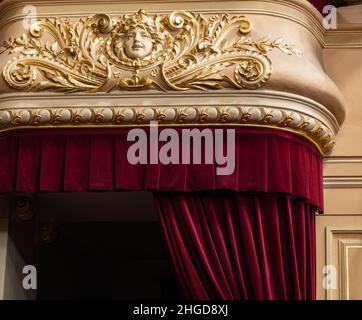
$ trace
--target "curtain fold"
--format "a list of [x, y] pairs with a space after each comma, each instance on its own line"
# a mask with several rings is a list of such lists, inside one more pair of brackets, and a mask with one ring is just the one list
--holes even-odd
[[302, 200], [280, 195], [243, 194], [230, 191], [216, 191], [210, 192], [187, 193], [177, 192], [171, 193], [155, 192], [154, 197], [162, 228], [181, 288], [185, 298], [206, 300], [211, 299], [263, 299], [267, 300], [282, 299], [315, 299], [315, 257], [314, 216], [316, 208]]
[[184, 297], [191, 299], [315, 299], [315, 253], [314, 214], [316, 210], [323, 210], [322, 157], [311, 143], [303, 137], [279, 130], [237, 127], [235, 131], [235, 171], [230, 175], [221, 176], [216, 174], [216, 164], [157, 164], [131, 165], [127, 159], [127, 152], [132, 143], [126, 140], [130, 129], [124, 128], [119, 129], [34, 131], [0, 136], [0, 192], [40, 192], [134, 190], [153, 190], [156, 205], [167, 244]]
[[71, 191], [75, 192], [92, 191], [132, 190], [173, 191], [233, 190], [240, 192], [283, 193], [296, 197], [301, 198], [323, 210], [322, 175], [322, 159], [315, 148], [304, 138], [291, 133], [268, 129], [236, 128], [235, 155], [236, 166], [233, 174], [221, 176], [216, 174], [216, 164], [177, 164], [167, 165], [161, 164], [131, 165], [127, 159], [127, 150], [133, 143], [126, 140], [129, 129], [97, 130], [75, 130], [35, 131], [0, 137], [0, 150], [4, 150], [0, 158], [0, 192], [54, 192]]
[[332, 2], [328, 0], [310, 0], [310, 1], [321, 13], [323, 12], [323, 8], [329, 4], [332, 4]]

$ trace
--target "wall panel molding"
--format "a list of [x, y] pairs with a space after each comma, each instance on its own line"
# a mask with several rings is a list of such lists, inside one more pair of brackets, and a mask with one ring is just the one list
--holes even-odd
[[356, 156], [329, 156], [324, 159], [324, 188], [362, 188], [362, 157]]
[[353, 299], [349, 293], [349, 286], [351, 285], [351, 281], [357, 281], [361, 282], [362, 278], [354, 278], [350, 275], [349, 268], [349, 250], [352, 248], [357, 249], [362, 249], [362, 226], [342, 226], [335, 227], [331, 226], [327, 226], [325, 240], [326, 238], [326, 250], [325, 254], [327, 266], [335, 266], [337, 272], [336, 277], [337, 275], [338, 290], [327, 288], [325, 292], [327, 300], [344, 300]]

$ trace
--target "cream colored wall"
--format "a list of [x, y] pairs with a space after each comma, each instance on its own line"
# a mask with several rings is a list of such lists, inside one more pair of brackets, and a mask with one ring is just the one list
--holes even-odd
[[4, 287], [5, 275], [6, 258], [7, 238], [7, 232], [8, 220], [6, 219], [0, 219], [0, 300], [4, 299], [3, 298]]
[[[328, 262], [335, 266], [337, 280], [336, 289], [331, 290], [328, 299], [362, 299], [362, 274], [356, 266], [360, 265], [362, 261], [362, 86], [362, 49], [354, 49], [328, 49], [324, 51], [324, 59], [326, 72], [334, 80], [344, 96], [346, 101], [346, 119], [337, 137], [337, 146], [329, 158], [325, 160], [324, 171], [325, 199], [325, 214], [317, 216], [316, 224], [317, 242], [317, 299], [326, 299], [326, 292], [323, 287], [323, 268]], [[346, 294], [345, 290], [349, 290], [349, 295]]]
[[346, 103], [347, 112], [345, 121], [338, 135], [338, 143], [332, 155], [334, 157], [362, 157], [362, 145], [361, 141], [362, 133], [362, 92], [361, 88], [362, 74], [362, 49], [324, 49], [324, 55], [325, 69], [329, 75], [335, 82], [344, 96]]
[[5, 277], [6, 257], [7, 250], [8, 228], [8, 224], [9, 204], [9, 200], [7, 196], [0, 196], [0, 300], [4, 299], [3, 298], [4, 290]]

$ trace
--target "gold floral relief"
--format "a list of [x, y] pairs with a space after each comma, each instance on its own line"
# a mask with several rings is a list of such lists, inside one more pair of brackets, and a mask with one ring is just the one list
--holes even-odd
[[222, 14], [205, 17], [203, 15], [185, 11], [176, 11], [168, 15], [149, 14], [141, 10], [136, 14], [113, 17], [103, 14], [97, 14], [87, 19], [71, 20], [67, 19], [49, 18], [37, 21], [31, 27], [28, 34], [23, 34], [19, 37], [11, 37], [0, 49], [0, 54], [7, 52], [12, 56], [3, 70], [3, 76], [10, 87], [20, 90], [35, 91], [50, 90], [60, 92], [108, 92], [114, 90], [135, 90], [154, 89], [164, 91], [175, 90], [180, 91], [194, 89], [203, 90], [227, 88], [244, 89], [257, 89], [267, 81], [272, 72], [272, 63], [266, 54], [275, 47], [289, 55], [301, 53], [295, 47], [284, 44], [282, 37], [272, 41], [269, 36], [255, 41], [250, 35], [253, 26], [247, 17]]

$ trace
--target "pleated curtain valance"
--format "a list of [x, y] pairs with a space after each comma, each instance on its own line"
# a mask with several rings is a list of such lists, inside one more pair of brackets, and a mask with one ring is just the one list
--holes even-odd
[[103, 129], [93, 130], [83, 129], [24, 132], [0, 137], [0, 192], [31, 192], [46, 191], [50, 192], [75, 191], [147, 190], [166, 191], [232, 190], [242, 192], [281, 193], [300, 198], [322, 209], [323, 205], [322, 193], [322, 158], [314, 147], [305, 138], [291, 133], [269, 129], [247, 128], [236, 128], [236, 140], [235, 169], [232, 175], [215, 175], [216, 164], [163, 164], [131, 165], [127, 159], [127, 150], [134, 142], [127, 141], [127, 134], [130, 129]]

